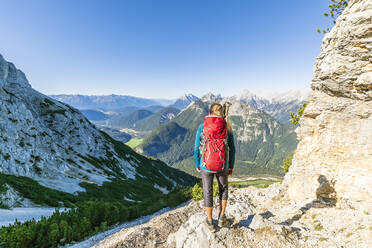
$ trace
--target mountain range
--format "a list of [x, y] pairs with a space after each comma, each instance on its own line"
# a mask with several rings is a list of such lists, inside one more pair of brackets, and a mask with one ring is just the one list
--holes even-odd
[[186, 94], [176, 99], [150, 99], [126, 95], [118, 95], [114, 94], [108, 95], [92, 95], [70, 94], [59, 94], [55, 95], [48, 95], [57, 100], [65, 103], [74, 107], [78, 109], [90, 109], [113, 110], [117, 111], [126, 107], [145, 108], [151, 106], [167, 106], [176, 108], [181, 110], [188, 106], [192, 101], [199, 99], [198, 97], [192, 94]]
[[51, 97], [79, 109], [94, 109], [99, 108], [109, 110], [113, 109], [117, 109], [130, 106], [141, 107], [145, 107], [153, 105], [162, 105], [165, 103], [170, 104], [174, 102], [171, 100], [165, 101], [164, 103], [165, 99], [157, 100], [124, 95], [117, 95], [113, 94], [109, 95], [96, 95], [64, 94], [60, 94], [58, 95], [48, 95]]
[[[157, 99], [147, 99], [130, 96], [110, 95], [95, 96], [79, 95], [51, 95], [51, 97], [80, 109], [87, 117], [90, 121], [100, 121], [112, 119], [116, 126], [129, 127], [125, 120], [129, 115], [135, 111], [146, 110], [154, 113], [162, 108], [169, 107], [178, 109], [182, 111], [191, 103], [199, 99], [198, 97], [192, 94], [186, 94], [175, 100]], [[295, 89], [284, 92], [262, 91], [256, 91], [244, 90], [226, 99], [239, 101], [248, 104], [269, 114], [281, 123], [289, 123], [289, 112], [296, 112], [299, 106], [304, 103], [307, 99], [309, 91]], [[108, 121], [102, 125], [113, 127]], [[120, 119], [124, 122], [120, 125]]]
[[[208, 106], [215, 101], [224, 102], [228, 101], [233, 103], [231, 119], [236, 135], [237, 158], [236, 163], [238, 172], [246, 174], [258, 173], [282, 175], [282, 160], [292, 153], [297, 143], [294, 127], [289, 122], [289, 114], [296, 111], [300, 105], [307, 101], [308, 91], [304, 90], [291, 90], [286, 92], [254, 91], [244, 90], [230, 97], [224, 97], [210, 93], [200, 99], [192, 94], [186, 94], [167, 107], [163, 107], [158, 105], [145, 107], [129, 106], [112, 110], [96, 110], [101, 112], [90, 118], [97, 116], [102, 120], [91, 120], [102, 128], [104, 128], [121, 141], [128, 141], [129, 137], [142, 139], [143, 144], [137, 147], [136, 150], [147, 155], [156, 157], [175, 167], [196, 175], [192, 169], [192, 152], [193, 140], [197, 127], [194, 123], [201, 123], [204, 115], [208, 114]], [[254, 129], [256, 134], [252, 135], [250, 129]], [[91, 116], [92, 112], [85, 113]], [[266, 134], [261, 135], [262, 131]], [[84, 112], [90, 110], [81, 110]]]
[[283, 175], [282, 164], [283, 159], [292, 153], [297, 144], [296, 136], [293, 125], [288, 123], [281, 123], [264, 111], [256, 108], [251, 105], [240, 100], [235, 100], [232, 98], [224, 98], [220, 96], [209, 93], [198, 100], [193, 102], [185, 109], [170, 121], [154, 129], [150, 134], [146, 136], [143, 142], [137, 149], [144, 154], [157, 157], [167, 163], [195, 175], [193, 159], [193, 148], [196, 130], [203, 121], [204, 116], [208, 114], [209, 107], [212, 103], [217, 102], [224, 103], [228, 101], [232, 103], [230, 110], [230, 119], [235, 138], [236, 154], [236, 172], [244, 174], [255, 174], [253, 173]]
[[305, 102], [308, 97], [309, 91], [305, 90], [291, 90], [284, 92], [279, 93], [275, 92], [265, 91], [253, 91], [245, 90], [231, 97], [230, 99], [240, 101], [243, 103], [249, 104], [254, 107], [258, 109], [262, 110], [269, 114], [277, 120], [282, 123], [289, 123], [289, 116], [290, 112], [296, 112], [299, 106]]

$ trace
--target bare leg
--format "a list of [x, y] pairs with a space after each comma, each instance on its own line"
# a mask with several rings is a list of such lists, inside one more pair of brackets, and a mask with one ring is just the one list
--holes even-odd
[[223, 216], [225, 213], [227, 202], [227, 200], [221, 200], [220, 203], [220, 212], [219, 216]]
[[207, 218], [209, 221], [212, 221], [212, 215], [213, 207], [205, 207]]

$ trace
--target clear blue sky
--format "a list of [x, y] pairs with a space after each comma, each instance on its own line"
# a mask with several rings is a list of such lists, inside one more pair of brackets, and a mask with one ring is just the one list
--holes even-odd
[[322, 35], [316, 34], [316, 28], [329, 26], [331, 21], [323, 17], [330, 0], [240, 0], [119, 0], [115, 1], [85, 0], [31, 0], [1, 0], [0, 41], [0, 53], [9, 61], [25, 72], [32, 86], [45, 94], [75, 93], [86, 94], [121, 94], [155, 98], [173, 98], [188, 92], [201, 96], [208, 92], [220, 93], [225, 96], [234, 94], [244, 89], [281, 91], [297, 88], [310, 89], [314, 61], [320, 50]]

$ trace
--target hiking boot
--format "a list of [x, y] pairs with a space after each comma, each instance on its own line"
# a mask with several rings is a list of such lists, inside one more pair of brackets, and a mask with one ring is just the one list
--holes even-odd
[[215, 227], [213, 223], [213, 219], [212, 221], [209, 221], [206, 217], [205, 223], [210, 231], [213, 232], [217, 231], [216, 230]]
[[218, 226], [222, 228], [223, 227], [225, 227], [227, 222], [227, 218], [225, 214], [221, 216], [219, 216], [218, 222]]

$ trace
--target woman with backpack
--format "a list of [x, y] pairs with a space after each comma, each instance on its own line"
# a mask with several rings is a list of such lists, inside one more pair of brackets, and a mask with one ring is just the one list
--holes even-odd
[[227, 221], [225, 213], [228, 196], [228, 175], [232, 175], [234, 166], [235, 156], [234, 138], [231, 127], [227, 119], [227, 112], [221, 104], [215, 103], [210, 106], [209, 115], [204, 118], [204, 122], [199, 127], [196, 136], [194, 151], [194, 158], [197, 171], [202, 174], [202, 179], [204, 200], [204, 204], [207, 217], [205, 223], [211, 231], [215, 230], [212, 217], [213, 205], [213, 179], [215, 175], [216, 177], [219, 189], [219, 206], [220, 211], [218, 217], [218, 226], [220, 227], [225, 226]]

